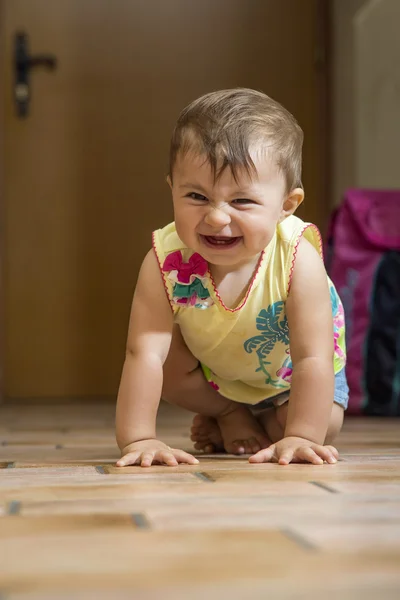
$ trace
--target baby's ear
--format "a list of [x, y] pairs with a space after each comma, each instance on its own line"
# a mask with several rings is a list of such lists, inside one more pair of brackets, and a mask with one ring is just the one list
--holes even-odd
[[286, 198], [283, 204], [281, 214], [280, 221], [282, 221], [295, 212], [300, 204], [304, 201], [304, 190], [301, 188], [294, 188], [289, 194]]
[[168, 175], [166, 179], [166, 180], [168, 184], [172, 191], [172, 181], [170, 175]]

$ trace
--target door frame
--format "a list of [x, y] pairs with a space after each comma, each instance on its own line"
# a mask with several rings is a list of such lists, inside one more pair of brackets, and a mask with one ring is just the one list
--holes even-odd
[[327, 228], [329, 216], [334, 204], [333, 181], [333, 144], [332, 140], [334, 124], [333, 117], [333, 66], [334, 62], [333, 29], [334, 25], [333, 14], [333, 0], [317, 0], [316, 10], [317, 14], [317, 27], [315, 47], [315, 67], [318, 73], [318, 81], [317, 85], [319, 100], [319, 144], [323, 154], [323, 170], [321, 188], [319, 195], [322, 201], [326, 201], [322, 234], [324, 236]]
[[[332, 187], [332, 163], [333, 159], [332, 138], [333, 129], [332, 124], [332, 99], [333, 95], [332, 76], [332, 56], [333, 0], [314, 0], [315, 4], [317, 29], [315, 43], [315, 68], [317, 72], [317, 91], [319, 98], [319, 144], [323, 154], [323, 169], [321, 189], [319, 195], [325, 202], [326, 210], [324, 215], [325, 227], [334, 201]], [[5, 189], [4, 168], [5, 120], [4, 103], [5, 95], [10, 92], [5, 87], [4, 62], [0, 60], [0, 403], [4, 402], [4, 318], [4, 256], [3, 249], [4, 237], [2, 233], [1, 223], [3, 223]], [[0, 0], [0, 56], [4, 54], [4, 44], [5, 0]]]

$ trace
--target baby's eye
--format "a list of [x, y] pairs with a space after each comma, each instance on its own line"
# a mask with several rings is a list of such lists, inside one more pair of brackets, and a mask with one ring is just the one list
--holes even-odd
[[200, 194], [194, 192], [190, 192], [192, 193], [187, 194], [187, 198], [188, 197], [195, 200], [202, 201], [207, 201], [207, 198], [204, 196]]
[[244, 198], [240, 198], [232, 201], [233, 204], [240, 205], [245, 205], [252, 204], [256, 203], [253, 200]]

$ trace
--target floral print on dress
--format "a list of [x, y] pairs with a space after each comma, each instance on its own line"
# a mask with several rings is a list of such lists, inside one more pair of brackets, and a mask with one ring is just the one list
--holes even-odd
[[207, 308], [213, 304], [210, 294], [205, 284], [207, 282], [208, 264], [206, 260], [198, 253], [193, 253], [187, 262], [184, 262], [181, 251], [175, 251], [167, 256], [162, 267], [162, 271], [167, 274], [166, 277], [173, 284], [172, 295], [172, 300], [177, 306], [193, 307], [203, 309]]
[[244, 343], [244, 348], [247, 353], [255, 353], [257, 357], [259, 366], [255, 372], [262, 372], [265, 376], [265, 384], [278, 388], [287, 389], [289, 384], [288, 377], [291, 376], [291, 361], [284, 365], [277, 373], [278, 379], [274, 378], [269, 371], [270, 360], [268, 362], [268, 357], [278, 343], [286, 346], [285, 352], [289, 355], [289, 330], [286, 315], [281, 316], [284, 306], [284, 301], [279, 301], [271, 305], [266, 309], [261, 310], [256, 320], [256, 327], [261, 333], [250, 338]]
[[203, 371], [205, 377], [207, 381], [211, 386], [214, 390], [219, 391], [219, 386], [212, 379], [212, 372], [210, 368], [203, 364], [201, 364], [201, 367]]
[[290, 351], [288, 347], [285, 351], [288, 356], [285, 360], [282, 367], [276, 372], [277, 376], [281, 378], [284, 381], [290, 384], [291, 384], [292, 375], [293, 371], [293, 366], [292, 361], [290, 355]]
[[[266, 309], [262, 309], [256, 319], [256, 327], [261, 333], [250, 338], [244, 343], [244, 348], [247, 353], [255, 353], [257, 357], [259, 365], [255, 372], [262, 372], [265, 376], [265, 383], [276, 388], [287, 388], [291, 383], [293, 370], [293, 366], [290, 354], [289, 339], [289, 330], [286, 315], [281, 314], [284, 308], [284, 301], [279, 301], [271, 305]], [[345, 359], [345, 351], [340, 345], [341, 340], [345, 323], [343, 306], [334, 287], [332, 285], [330, 292], [334, 330], [334, 342], [335, 354], [341, 359]], [[285, 351], [287, 356], [284, 361], [282, 366], [277, 370], [276, 375], [278, 379], [274, 378], [269, 371], [269, 367], [272, 363], [267, 359], [272, 352], [278, 343], [286, 346]]]
[[345, 359], [345, 353], [338, 343], [342, 332], [345, 325], [344, 312], [343, 306], [335, 289], [332, 285], [330, 288], [330, 294], [332, 309], [333, 320], [334, 330], [334, 348], [336, 355], [342, 359]]

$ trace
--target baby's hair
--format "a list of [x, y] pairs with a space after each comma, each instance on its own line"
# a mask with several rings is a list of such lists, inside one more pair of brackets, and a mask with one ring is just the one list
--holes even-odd
[[302, 186], [301, 177], [303, 132], [293, 115], [279, 103], [261, 92], [244, 88], [238, 88], [208, 93], [188, 105], [180, 114], [171, 139], [169, 173], [172, 180], [174, 166], [179, 152], [184, 154], [192, 150], [207, 157], [216, 180], [228, 166], [236, 180], [239, 168], [244, 168], [250, 176], [254, 172], [255, 167], [250, 155], [250, 147], [255, 144], [265, 145], [266, 150], [270, 152], [278, 167], [285, 175], [287, 192]]

